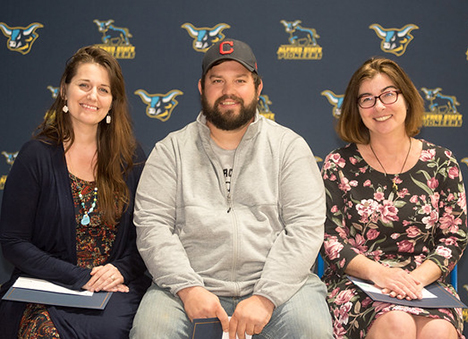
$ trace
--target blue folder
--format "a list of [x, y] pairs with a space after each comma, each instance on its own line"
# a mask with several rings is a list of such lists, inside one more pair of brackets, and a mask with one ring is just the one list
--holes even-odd
[[[362, 290], [375, 301], [378, 301], [407, 306], [425, 308], [468, 308], [465, 304], [443, 288], [443, 287], [439, 282], [435, 282], [425, 287], [425, 289], [436, 296], [436, 298], [427, 298], [411, 300], [401, 299], [395, 298], [385, 294], [375, 293], [374, 292]], [[370, 284], [374, 284], [371, 282], [362, 280], [354, 277], [348, 276], [349, 279], [358, 286], [356, 283], [362, 282]]]
[[2, 299], [6, 300], [51, 305], [72, 307], [94, 309], [98, 309], [103, 310], [107, 304], [113, 292], [96, 292], [91, 296], [87, 296], [67, 294], [35, 290], [15, 287], [11, 287], [3, 297]]

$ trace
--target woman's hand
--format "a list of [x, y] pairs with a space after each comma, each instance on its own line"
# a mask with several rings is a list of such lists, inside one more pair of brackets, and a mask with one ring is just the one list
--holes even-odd
[[106, 291], [111, 292], [128, 292], [129, 288], [124, 284], [124, 278], [117, 268], [111, 264], [105, 264], [107, 265], [94, 267], [91, 272], [91, 278], [82, 288], [92, 292]]
[[421, 282], [412, 275], [400, 268], [394, 268], [382, 267], [373, 279], [374, 284], [382, 289], [382, 293], [387, 294], [392, 297], [402, 299], [406, 298], [407, 300], [420, 299], [422, 298], [422, 289], [424, 286]]
[[349, 275], [366, 280], [370, 280], [386, 294], [401, 299], [405, 298], [409, 300], [418, 299], [422, 299], [422, 290], [425, 286], [434, 281], [440, 276], [441, 272], [437, 265], [429, 261], [426, 261], [410, 273], [400, 268], [392, 268], [384, 266], [380, 263], [370, 259], [361, 254], [359, 254], [350, 261], [345, 271]]

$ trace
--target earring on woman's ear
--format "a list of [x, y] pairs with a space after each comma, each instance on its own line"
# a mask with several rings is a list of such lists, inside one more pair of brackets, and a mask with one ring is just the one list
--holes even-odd
[[107, 115], [106, 118], [106, 123], [109, 124], [110, 124], [112, 119], [110, 115]]
[[62, 109], [62, 110], [64, 113], [68, 113], [69, 111], [69, 109], [67, 105], [65, 104]]

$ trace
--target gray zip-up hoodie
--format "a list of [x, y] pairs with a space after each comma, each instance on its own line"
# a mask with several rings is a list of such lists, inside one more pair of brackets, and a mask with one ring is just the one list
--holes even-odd
[[235, 152], [230, 195], [227, 190], [222, 167], [210, 143], [210, 132], [203, 115], [199, 115], [197, 120], [178, 131], [171, 133], [164, 139], [156, 144], [145, 165], [136, 194], [134, 219], [137, 227], [137, 245], [155, 283], [175, 294], [181, 289], [193, 286], [202, 286], [219, 296], [242, 296], [252, 293], [266, 297], [278, 306], [288, 300], [305, 282], [311, 275], [310, 271], [323, 240], [325, 213], [325, 200], [323, 182], [313, 154], [304, 139], [289, 129], [257, 114], [255, 120], [249, 127]]

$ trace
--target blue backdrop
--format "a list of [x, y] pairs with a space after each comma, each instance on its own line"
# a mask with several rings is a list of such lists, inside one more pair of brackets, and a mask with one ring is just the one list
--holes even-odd
[[[145, 0], [51, 1], [2, 0], [0, 15], [0, 94], [2, 103], [0, 111], [0, 150], [4, 156], [0, 157], [0, 201], [4, 183], [16, 153], [29, 137], [53, 101], [66, 60], [81, 46], [93, 44], [101, 45], [115, 55], [121, 63], [126, 81], [136, 135], [148, 154], [156, 140], [194, 120], [200, 108], [197, 83], [200, 76], [203, 53], [214, 41], [228, 37], [244, 40], [251, 45], [258, 59], [259, 71], [265, 81], [260, 110], [263, 114], [292, 129], [305, 137], [320, 162], [329, 151], [344, 144], [335, 136], [333, 127], [347, 83], [353, 72], [369, 57], [379, 55], [394, 59], [406, 70], [425, 99], [426, 107], [425, 125], [420, 137], [451, 149], [460, 161], [464, 177], [468, 179], [468, 129], [464, 119], [468, 104], [468, 2], [452, 0], [387, 1], [377, 0], [300, 0], [278, 1], [253, 0], [157, 1]], [[468, 303], [468, 265], [463, 258], [459, 268], [459, 291], [463, 300]], [[11, 267], [0, 256], [0, 283], [6, 280]]]

